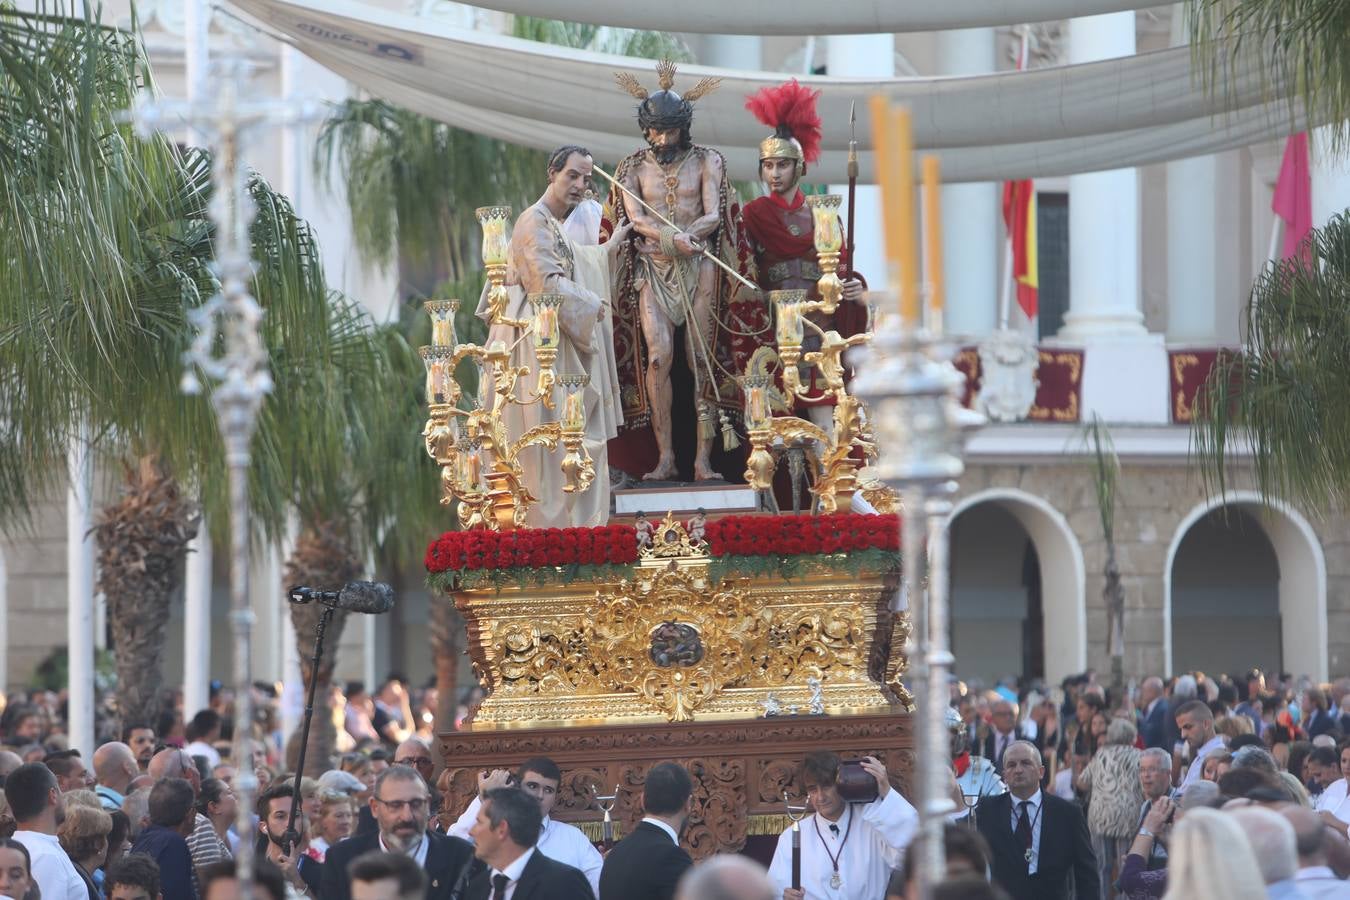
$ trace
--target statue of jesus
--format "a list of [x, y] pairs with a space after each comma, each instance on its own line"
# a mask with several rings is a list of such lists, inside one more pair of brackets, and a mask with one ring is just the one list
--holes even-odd
[[685, 353], [694, 378], [699, 422], [693, 475], [697, 481], [720, 477], [711, 467], [710, 455], [720, 413], [709, 395], [719, 393], [715, 347], [720, 275], [712, 260], [703, 255], [704, 248], [716, 249], [727, 214], [729, 190], [723, 155], [713, 149], [693, 144], [690, 135], [694, 101], [716, 87], [716, 80], [705, 79], [683, 96], [673, 91], [674, 64], [664, 60], [658, 67], [661, 89], [650, 94], [630, 75], [620, 75], [620, 83], [641, 101], [637, 119], [649, 146], [625, 159], [616, 170], [616, 178], [630, 193], [617, 193], [619, 222], [630, 221], [636, 236], [630, 289], [637, 294], [637, 308], [647, 361], [642, 375], [658, 456], [656, 466], [643, 477], [648, 480], [670, 480], [676, 476], [676, 464], [672, 442], [672, 371], [677, 327], [685, 325]]

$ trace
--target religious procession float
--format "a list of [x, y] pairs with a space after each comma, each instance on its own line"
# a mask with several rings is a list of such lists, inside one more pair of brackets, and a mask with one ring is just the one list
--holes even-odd
[[[582, 146], [564, 146], [551, 155], [543, 197], [526, 210], [479, 208], [486, 285], [474, 311], [489, 329], [482, 344], [459, 341], [456, 323], [464, 298], [428, 302], [433, 343], [421, 350], [426, 366], [426, 450], [440, 467], [442, 501], [458, 520], [425, 553], [430, 585], [463, 613], [474, 670], [485, 694], [460, 731], [441, 735], [448, 808], [462, 808], [476, 791], [479, 771], [547, 753], [566, 772], [555, 814], [610, 840], [638, 821], [644, 772], [659, 760], [683, 762], [695, 780], [695, 804], [685, 841], [695, 855], [742, 850], [757, 836], [778, 835], [787, 823], [785, 797], [801, 803], [795, 768], [810, 749], [881, 758], [907, 794], [913, 759], [906, 653], [912, 625], [901, 601], [901, 569], [922, 568], [923, 516], [905, 516], [908, 566], [902, 568], [900, 505], [926, 507], [947, 488], [911, 494], [913, 484], [949, 485], [961, 468], [950, 446], [961, 378], [914, 341], [941, 301], [940, 282], [920, 298], [907, 118], [878, 102], [873, 133], [904, 159], [885, 188], [891, 268], [910, 273], [898, 286], [901, 316], [877, 314], [885, 300], [851, 267], [852, 225], [840, 221], [841, 196], [802, 193], [802, 180], [819, 153], [821, 126], [814, 93], [793, 82], [759, 91], [745, 105], [772, 132], [759, 146], [764, 195], [741, 206], [721, 153], [692, 141], [695, 102], [718, 86], [711, 78], [677, 93], [675, 65], [662, 62], [654, 91], [626, 73], [617, 82], [638, 100], [637, 119], [646, 144], [609, 171]], [[924, 245], [931, 254], [940, 246], [936, 216], [924, 216]]]

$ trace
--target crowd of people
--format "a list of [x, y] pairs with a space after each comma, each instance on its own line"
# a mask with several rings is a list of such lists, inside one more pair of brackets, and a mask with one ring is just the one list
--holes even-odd
[[[603, 854], [578, 827], [551, 817], [566, 774], [546, 756], [480, 774], [478, 796], [463, 810], [442, 809], [426, 696], [395, 676], [372, 693], [348, 684], [330, 709], [339, 737], [328, 771], [301, 779], [298, 797], [273, 725], [275, 690], [260, 689], [248, 763], [261, 785], [249, 834], [239, 835], [229, 693], [214, 690], [211, 706], [184, 720], [171, 694], [157, 723], [130, 722], [88, 753], [66, 743], [59, 696], [12, 694], [0, 720], [0, 897], [35, 900], [229, 900], [237, 896], [234, 861], [241, 840], [253, 840], [258, 862], [256, 894], [271, 900], [646, 900], [906, 900], [914, 896], [919, 816], [880, 759], [857, 761], [849, 790], [842, 788], [840, 756], [824, 750], [804, 755], [796, 774], [810, 806], [796, 833], [783, 831], [767, 869], [746, 856], [716, 856], [695, 864], [679, 840], [694, 803], [694, 778], [675, 761], [653, 765], [645, 777], [642, 821]], [[1055, 688], [1005, 678], [990, 689], [954, 681], [948, 719], [951, 743], [945, 878], [933, 895], [944, 900], [1096, 898], [1350, 898], [1350, 796], [1350, 679], [1319, 685], [1251, 671], [1235, 677], [1148, 678], [1115, 694], [1090, 671]], [[876, 788], [860, 797], [857, 779]]]

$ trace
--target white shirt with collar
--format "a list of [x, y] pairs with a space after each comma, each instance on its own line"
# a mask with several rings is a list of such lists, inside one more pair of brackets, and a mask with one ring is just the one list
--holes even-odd
[[13, 838], [25, 846], [29, 852], [31, 873], [39, 888], [44, 900], [88, 900], [89, 894], [86, 884], [61, 846], [56, 836], [30, 830], [19, 830], [14, 833]]
[[[575, 826], [545, 816], [539, 838], [535, 845], [539, 852], [553, 860], [580, 870], [590, 883], [595, 894], [599, 896], [599, 880], [604, 858], [581, 830]], [[475, 797], [465, 811], [449, 829], [448, 834], [474, 843], [470, 833], [482, 804], [480, 798]]]
[[[1028, 875], [1036, 874], [1038, 867], [1042, 828], [1043, 798], [1042, 792], [1038, 789], [1027, 801], [1026, 812], [1032, 832], [1031, 856], [1027, 867]], [[1011, 816], [1010, 825], [1015, 837], [1021, 814], [1021, 802], [1017, 797], [1010, 794], [1009, 798], [1011, 802]]]
[[1215, 735], [1202, 746], [1191, 763], [1179, 788], [1182, 791], [1191, 784], [1200, 780], [1202, 776], [1204, 760], [1207, 755], [1214, 750], [1221, 749], [1225, 746], [1223, 736]]
[[519, 880], [529, 860], [535, 851], [536, 847], [530, 847], [503, 870], [498, 870], [494, 868], [490, 870], [489, 886], [497, 875], [504, 875], [509, 879], [504, 892], [504, 900], [511, 900], [514, 894]]
[[643, 818], [642, 822], [648, 823], [658, 827], [666, 833], [674, 843], [678, 846], [680, 842], [679, 836], [675, 829], [663, 820], [655, 817], [648, 816]]
[[[425, 869], [430, 841], [426, 834], [423, 834], [418, 844], [414, 849], [412, 853], [403, 855], [409, 855], [417, 864], [421, 868]], [[400, 851], [391, 848], [386, 845], [383, 839], [383, 835], [379, 834], [378, 839], [379, 845], [381, 850], [388, 853], [399, 853]]]
[[[915, 835], [918, 825], [917, 811], [893, 788], [884, 797], [867, 804], [848, 804], [838, 821], [833, 823], [817, 813], [800, 821], [801, 851], [801, 883], [806, 900], [874, 900], [885, 895], [891, 871], [902, 863], [905, 850]], [[790, 827], [780, 835], [769, 871], [778, 896], [791, 885], [792, 831]], [[837, 858], [840, 883], [836, 889], [831, 883], [835, 871], [831, 855]]]

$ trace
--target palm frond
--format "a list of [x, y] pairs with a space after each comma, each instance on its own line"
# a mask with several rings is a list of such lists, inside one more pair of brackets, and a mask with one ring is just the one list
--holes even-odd
[[1246, 312], [1244, 352], [1218, 361], [1198, 398], [1192, 445], [1210, 490], [1222, 493], [1228, 486], [1230, 453], [1245, 446], [1251, 449], [1257, 484], [1263, 495], [1287, 499], [1316, 509], [1350, 501], [1350, 408], [1344, 400], [1350, 393], [1350, 219], [1340, 214], [1308, 236], [1306, 256], [1269, 264], [1253, 285]]

